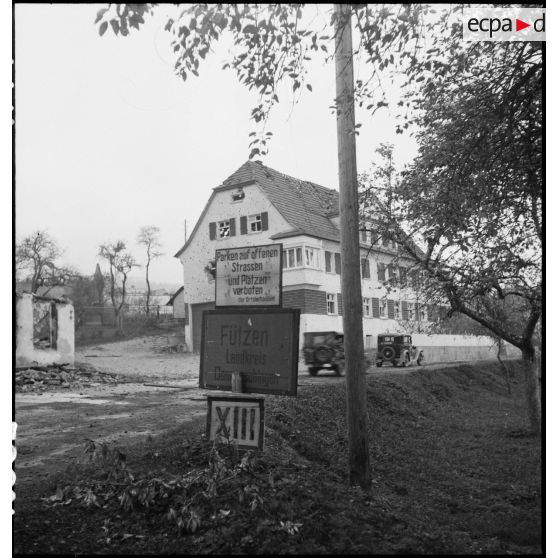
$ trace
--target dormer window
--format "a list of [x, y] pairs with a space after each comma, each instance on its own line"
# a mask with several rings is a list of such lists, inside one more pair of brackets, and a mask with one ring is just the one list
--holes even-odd
[[245, 196], [244, 190], [241, 188], [236, 189], [238, 190], [233, 191], [232, 196], [232, 201], [235, 202], [239, 202], [243, 200]]

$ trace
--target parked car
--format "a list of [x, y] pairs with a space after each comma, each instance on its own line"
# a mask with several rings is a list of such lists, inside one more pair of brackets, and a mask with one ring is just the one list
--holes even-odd
[[344, 351], [344, 338], [343, 334], [333, 331], [326, 331], [324, 332], [308, 332], [304, 334], [304, 342], [303, 351], [305, 362], [308, 366], [308, 371], [310, 375], [314, 376], [322, 369], [331, 369], [339, 376], [343, 375], [345, 366]]
[[378, 335], [376, 362], [376, 366], [381, 367], [385, 362], [397, 366], [403, 366], [420, 365], [424, 363], [424, 352], [412, 344], [412, 335], [385, 334]]

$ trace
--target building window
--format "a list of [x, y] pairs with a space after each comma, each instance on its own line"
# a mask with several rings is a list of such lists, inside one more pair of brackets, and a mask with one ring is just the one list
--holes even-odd
[[245, 194], [242, 188], [239, 188], [233, 192], [232, 195], [232, 201], [234, 202], [238, 202], [242, 201], [245, 197]]
[[[320, 265], [319, 250], [315, 248], [303, 246], [303, 247], [286, 248], [283, 253], [283, 267], [286, 269], [299, 268], [304, 267], [316, 269], [320, 269]], [[326, 257], [326, 268], [327, 266], [327, 255]]]
[[337, 314], [336, 307], [336, 295], [332, 293], [327, 293], [326, 297], [327, 305], [327, 313], [331, 315]]
[[401, 319], [401, 305], [399, 301], [394, 301], [394, 319], [399, 320]]
[[289, 269], [302, 267], [303, 263], [302, 258], [302, 247], [297, 247], [295, 248], [291, 248], [284, 250], [283, 256], [283, 260], [284, 268]]
[[340, 274], [341, 263], [340, 260], [340, 254], [329, 251], [325, 251], [325, 271], [329, 273], [333, 273]]
[[420, 321], [428, 321], [427, 313], [427, 309], [425, 305], [421, 305], [420, 308], [419, 313], [420, 317]]
[[363, 298], [363, 313], [364, 317], [371, 317], [371, 299], [369, 298]]
[[399, 269], [400, 283], [402, 287], [405, 287], [407, 283], [407, 268], [401, 266]]
[[261, 214], [258, 214], [254, 215], [248, 216], [248, 232], [250, 233], [254, 233], [261, 232], [262, 230], [262, 223]]
[[365, 338], [365, 347], [366, 349], [370, 349], [373, 348], [372, 342], [373, 338], [373, 336], [371, 335], [366, 335]]
[[386, 265], [383, 263], [378, 263], [377, 266], [378, 281], [385, 281], [386, 279], [385, 275]]
[[411, 302], [411, 303], [408, 304], [408, 320], [413, 321], [415, 320], [415, 304]]
[[230, 220], [226, 220], [222, 221], [218, 221], [218, 238], [222, 239], [229, 238], [230, 236]]
[[388, 306], [387, 302], [387, 298], [386, 300], [385, 298], [380, 300], [380, 305], [379, 309], [380, 313], [380, 318], [387, 318], [387, 308]]
[[389, 265], [388, 266], [388, 271], [389, 279], [391, 282], [395, 282], [397, 279], [397, 267], [392, 264], [391, 264]]
[[309, 247], [305, 247], [304, 250], [305, 257], [304, 262], [305, 267], [313, 268], [315, 269], [319, 269], [319, 250]]
[[362, 278], [365, 279], [370, 279], [371, 275], [370, 274], [370, 262], [368, 258], [361, 258], [361, 270]]
[[361, 242], [363, 243], [367, 243], [369, 238], [367, 230], [361, 230], [360, 233]]

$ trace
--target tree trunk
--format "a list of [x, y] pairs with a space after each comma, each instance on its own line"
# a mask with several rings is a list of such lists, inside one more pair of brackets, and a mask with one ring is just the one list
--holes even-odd
[[146, 307], [146, 316], [149, 316], [150, 312], [150, 293], [149, 270], [149, 259], [148, 262], [146, 266], [146, 282], [147, 286]]
[[539, 369], [534, 348], [530, 340], [522, 349], [522, 355], [524, 367], [527, 405], [531, 432], [540, 437], [541, 431], [541, 396], [539, 374]]
[[497, 358], [504, 372], [504, 377], [506, 381], [508, 394], [511, 394], [511, 386], [510, 373], [508, 368], [504, 362], [501, 357], [503, 341], [499, 336], [497, 340], [498, 349], [497, 354]]
[[340, 207], [341, 256], [341, 288], [343, 300], [343, 315], [345, 362], [347, 389], [347, 406], [349, 457], [349, 480], [351, 484], [358, 484], [364, 488], [370, 486], [367, 416], [367, 405], [362, 322], [362, 302], [360, 276], [359, 220], [354, 110], [354, 89], [351, 24], [351, 5], [335, 5], [336, 19], [335, 46], [337, 113]]

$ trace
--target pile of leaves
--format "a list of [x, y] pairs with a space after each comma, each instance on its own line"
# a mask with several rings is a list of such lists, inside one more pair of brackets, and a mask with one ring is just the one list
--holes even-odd
[[239, 452], [233, 444], [208, 442], [203, 433], [203, 420], [189, 422], [162, 437], [122, 449], [87, 440], [83, 449], [89, 460], [87, 468], [60, 475], [47, 486], [17, 496], [14, 530], [15, 552], [203, 554], [263, 553], [284, 554], [362, 553], [513, 554], [541, 552], [540, 439], [527, 436], [519, 373], [515, 377], [510, 397], [497, 364], [478, 367], [464, 366], [400, 375], [368, 376], [368, 390], [372, 486], [365, 490], [347, 485], [347, 454], [345, 388], [342, 384], [302, 387], [298, 397], [266, 397], [265, 452]]
[[115, 384], [123, 381], [117, 374], [99, 371], [93, 367], [86, 364], [81, 364], [74, 366], [66, 364], [61, 365], [35, 366], [28, 368], [15, 370], [15, 390], [17, 393], [28, 392], [34, 392], [53, 391], [63, 389], [79, 389], [83, 387], [100, 384]]

